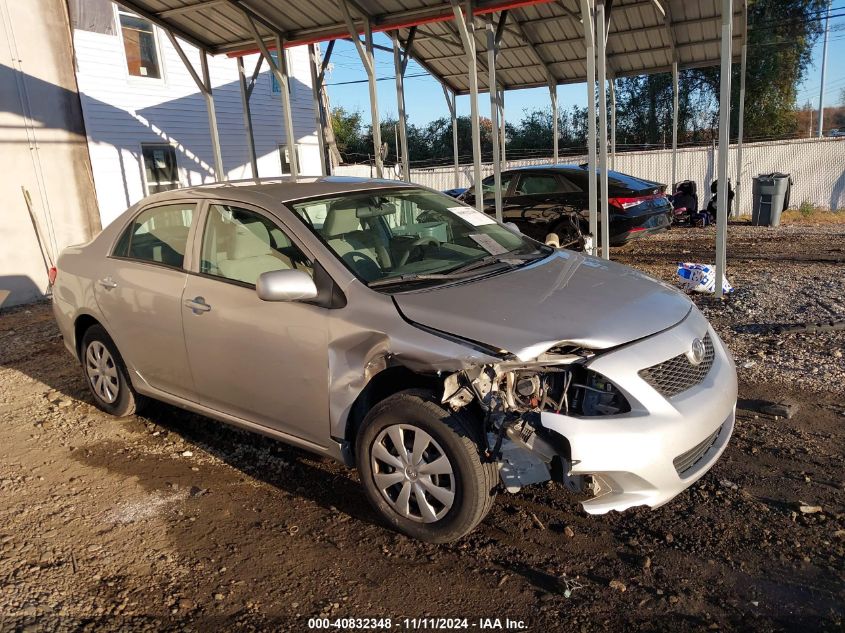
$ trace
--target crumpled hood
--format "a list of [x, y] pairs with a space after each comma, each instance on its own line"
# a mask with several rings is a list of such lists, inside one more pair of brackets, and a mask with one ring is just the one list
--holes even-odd
[[510, 352], [522, 360], [528, 360], [562, 342], [598, 349], [613, 347], [659, 332], [681, 321], [690, 311], [692, 304], [680, 291], [629, 267], [567, 251], [558, 251], [552, 256], [514, 271], [444, 287], [393, 295], [403, 315], [413, 322]]

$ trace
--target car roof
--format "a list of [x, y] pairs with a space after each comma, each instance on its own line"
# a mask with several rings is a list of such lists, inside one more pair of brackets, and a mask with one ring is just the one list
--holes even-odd
[[[577, 164], [551, 164], [549, 165], [532, 165], [517, 167], [507, 170], [508, 171], [516, 172], [527, 171], [550, 171], [571, 172], [576, 171], [579, 173], [586, 173], [586, 165], [583, 167]], [[607, 173], [613, 173], [612, 170]]]
[[[550, 165], [532, 165], [512, 168], [501, 172], [505, 174], [511, 174], [528, 172], [539, 173], [558, 173], [565, 174], [575, 181], [584, 182], [590, 173], [587, 164], [552, 164]], [[614, 170], [608, 170], [607, 173], [612, 185], [636, 190], [662, 184], [656, 182]]]
[[323, 176], [319, 177], [289, 177], [239, 180], [206, 184], [182, 188], [151, 195], [145, 201], [217, 198], [234, 198], [243, 202], [272, 200], [283, 203], [301, 199], [330, 195], [377, 189], [397, 189], [420, 186], [401, 181], [383, 179], [336, 176]]

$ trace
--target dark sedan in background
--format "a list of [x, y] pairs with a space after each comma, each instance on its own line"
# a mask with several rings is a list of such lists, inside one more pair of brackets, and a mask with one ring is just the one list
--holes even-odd
[[[589, 233], [589, 219], [588, 170], [586, 165], [550, 165], [518, 168], [502, 172], [503, 221], [515, 223], [523, 233], [543, 242], [550, 233], [556, 234], [561, 245], [577, 249], [583, 245], [582, 236]], [[608, 176], [610, 243], [616, 247], [643, 235], [668, 229], [672, 220], [672, 207], [665, 193], [665, 185], [610, 170]], [[490, 214], [495, 213], [493, 175], [482, 180], [485, 211]], [[470, 204], [474, 204], [474, 189], [470, 188], [455, 196]]]

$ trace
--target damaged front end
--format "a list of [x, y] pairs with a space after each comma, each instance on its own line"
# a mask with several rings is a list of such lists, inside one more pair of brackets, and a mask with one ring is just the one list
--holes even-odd
[[571, 474], [573, 463], [569, 443], [565, 437], [541, 425], [541, 413], [551, 413], [580, 417], [616, 415], [630, 411], [630, 405], [620, 390], [604, 377], [586, 366], [597, 354], [592, 350], [572, 345], [558, 345], [530, 361], [506, 360], [491, 364], [478, 365], [452, 373], [445, 378], [442, 403], [455, 411], [467, 407], [478, 407], [483, 421], [484, 452], [487, 458], [497, 462], [502, 483], [509, 492], [516, 492], [523, 486], [550, 480], [562, 482], [572, 491], [598, 493], [597, 484], [588, 476]]

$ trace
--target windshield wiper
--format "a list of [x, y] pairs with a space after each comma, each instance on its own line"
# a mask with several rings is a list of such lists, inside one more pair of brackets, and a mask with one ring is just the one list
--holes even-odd
[[508, 253], [504, 253], [500, 255], [489, 255], [449, 271], [451, 273], [462, 273], [496, 263], [511, 265], [510, 260], [527, 261], [546, 256], [542, 253], [532, 254], [523, 254], [513, 255]]
[[512, 255], [508, 254], [494, 255], [489, 255], [454, 269], [437, 273], [410, 273], [373, 281], [368, 283], [368, 287], [379, 287], [426, 280], [451, 280], [475, 277], [477, 269], [493, 265], [515, 267], [512, 260], [527, 261], [545, 257], [544, 253], [540, 252], [535, 254], [524, 254]]
[[368, 287], [380, 287], [411, 282], [430, 280], [448, 280], [468, 278], [475, 276], [474, 274], [469, 274], [465, 271], [454, 271], [446, 273], [410, 273], [373, 281], [368, 283]]

